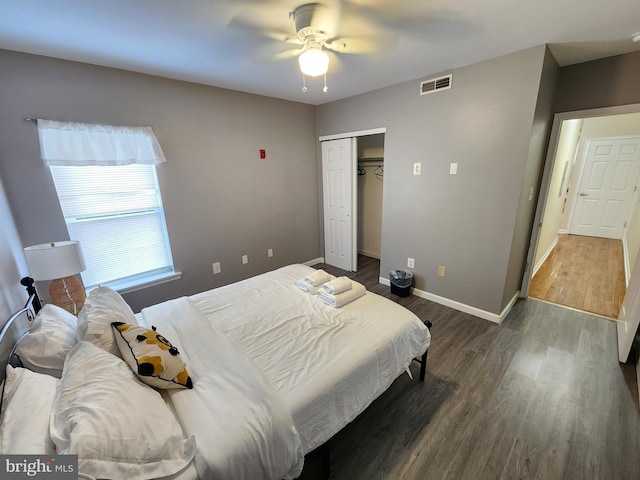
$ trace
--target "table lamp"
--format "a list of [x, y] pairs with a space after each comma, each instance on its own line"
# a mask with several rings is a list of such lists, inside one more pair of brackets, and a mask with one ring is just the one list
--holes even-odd
[[80, 246], [79, 241], [60, 241], [26, 247], [24, 251], [31, 276], [37, 281], [52, 280], [49, 286], [49, 298], [51, 303], [60, 307], [75, 315], [79, 313], [84, 303], [86, 297], [82, 282], [75, 276], [86, 269]]

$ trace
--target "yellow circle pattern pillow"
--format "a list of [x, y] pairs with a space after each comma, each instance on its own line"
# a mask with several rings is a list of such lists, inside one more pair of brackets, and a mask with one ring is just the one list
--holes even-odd
[[112, 322], [112, 326], [116, 343], [124, 360], [141, 381], [153, 387], [162, 389], [181, 388], [192, 388], [193, 384], [184, 362], [181, 358], [177, 349], [163, 336], [158, 333], [155, 327], [148, 329], [142, 326], [129, 324], [121, 322]]

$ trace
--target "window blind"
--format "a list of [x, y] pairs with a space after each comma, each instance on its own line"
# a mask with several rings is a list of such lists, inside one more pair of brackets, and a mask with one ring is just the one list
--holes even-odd
[[173, 265], [155, 167], [146, 163], [114, 166], [51, 166], [51, 171], [67, 226], [70, 238], [80, 241], [87, 269], [81, 275], [87, 289], [112, 282], [126, 283], [127, 279], [147, 277], [173, 271]]

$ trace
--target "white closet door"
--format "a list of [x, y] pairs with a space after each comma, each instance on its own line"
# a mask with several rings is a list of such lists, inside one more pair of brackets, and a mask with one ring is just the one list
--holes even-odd
[[353, 201], [355, 169], [354, 138], [349, 138], [322, 142], [323, 197], [324, 215], [324, 230], [325, 262], [329, 264], [348, 271], [353, 271], [354, 259], [354, 226], [355, 222]]

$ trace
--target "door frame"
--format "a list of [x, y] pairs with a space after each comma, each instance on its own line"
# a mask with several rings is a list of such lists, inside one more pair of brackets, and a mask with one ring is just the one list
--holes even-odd
[[[357, 250], [358, 234], [357, 202], [358, 197], [357, 184], [357, 177], [356, 173], [357, 165], [357, 137], [379, 134], [385, 134], [385, 143], [386, 141], [386, 127], [380, 127], [369, 129], [319, 136], [319, 142], [349, 138], [353, 138], [356, 140], [353, 144], [354, 152], [354, 157], [352, 177], [352, 205], [351, 228], [352, 248], [351, 271], [357, 271]], [[324, 250], [324, 202], [322, 209], [323, 217], [322, 225], [323, 229], [323, 252]], [[321, 170], [323, 169], [322, 154], [320, 160], [321, 166]], [[322, 179], [323, 177], [324, 172], [322, 172]], [[324, 199], [324, 192], [322, 192], [323, 197]]]
[[[526, 266], [524, 270], [520, 293], [520, 298], [528, 298], [534, 262], [536, 254], [544, 212], [549, 191], [550, 183], [559, 143], [560, 130], [563, 120], [598, 117], [628, 113], [640, 113], [640, 104], [625, 105], [569, 112], [555, 113], [545, 163], [529, 246]], [[640, 284], [640, 256], [639, 256], [632, 271], [623, 303], [625, 310], [621, 310], [617, 324], [617, 338], [619, 358], [621, 362], [625, 361], [630, 347], [629, 336], [633, 337], [640, 321]], [[630, 323], [624, 317], [631, 318]]]
[[539, 193], [530, 239], [525, 268], [523, 274], [519, 296], [521, 298], [528, 298], [534, 265], [537, 251], [541, 225], [544, 220], [543, 216], [546, 204], [558, 147], [562, 122], [566, 120], [581, 119], [629, 113], [640, 113], [640, 103], [626, 105], [557, 113], [555, 114], [550, 135]]

